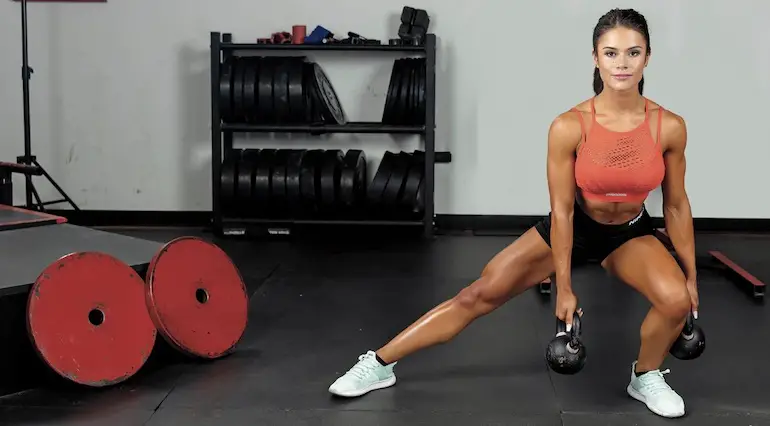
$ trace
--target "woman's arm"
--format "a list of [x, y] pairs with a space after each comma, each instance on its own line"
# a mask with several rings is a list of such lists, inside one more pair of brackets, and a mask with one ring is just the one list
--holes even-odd
[[551, 210], [551, 233], [550, 237], [554, 263], [556, 283], [558, 292], [572, 293], [571, 280], [571, 257], [573, 241], [573, 220], [576, 185], [574, 172], [575, 154], [582, 133], [578, 113], [568, 112], [557, 117], [550, 126], [548, 138], [547, 173]]
[[677, 115], [667, 111], [663, 116], [662, 129], [662, 138], [665, 138], [665, 152], [664, 157], [666, 172], [662, 186], [664, 219], [667, 232], [678, 257], [681, 261], [688, 281], [694, 281], [696, 276], [694, 230], [690, 203], [685, 188], [685, 184], [687, 132], [685, 121]]

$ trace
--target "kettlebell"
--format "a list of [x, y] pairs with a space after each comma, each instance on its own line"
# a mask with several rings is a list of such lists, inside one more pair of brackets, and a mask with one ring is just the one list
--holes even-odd
[[684, 360], [691, 360], [699, 357], [704, 352], [706, 343], [703, 329], [696, 324], [692, 312], [690, 312], [687, 317], [686, 321], [681, 333], [669, 350], [670, 354], [679, 359]]
[[576, 312], [573, 317], [572, 328], [568, 334], [566, 328], [566, 323], [557, 318], [556, 332], [556, 336], [548, 345], [546, 349], [546, 360], [550, 368], [555, 372], [561, 374], [570, 375], [575, 374], [582, 370], [586, 362], [586, 349], [584, 344], [580, 341], [581, 331], [581, 318]]

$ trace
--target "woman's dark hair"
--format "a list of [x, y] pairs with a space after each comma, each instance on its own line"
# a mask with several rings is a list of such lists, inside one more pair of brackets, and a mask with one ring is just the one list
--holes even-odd
[[[616, 9], [611, 10], [600, 18], [595, 27], [593, 33], [593, 46], [594, 52], [598, 55], [597, 47], [599, 38], [605, 33], [610, 30], [619, 27], [625, 27], [639, 32], [645, 39], [647, 46], [646, 55], [651, 54], [649, 29], [647, 22], [644, 16], [633, 9]], [[599, 68], [594, 68], [593, 86], [595, 94], [598, 95], [603, 91], [603, 82], [600, 76]], [[643, 93], [644, 77], [643, 76], [638, 85], [639, 92]]]

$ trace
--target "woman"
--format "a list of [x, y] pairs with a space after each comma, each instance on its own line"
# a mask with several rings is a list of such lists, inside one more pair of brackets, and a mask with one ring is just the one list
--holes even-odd
[[[681, 117], [642, 97], [643, 72], [650, 58], [650, 40], [646, 19], [636, 11], [615, 9], [600, 18], [593, 32], [594, 82], [595, 97], [556, 117], [549, 128], [547, 170], [551, 208], [550, 215], [524, 234], [490, 261], [479, 278], [452, 298], [435, 307], [376, 352], [370, 351], [360, 357], [358, 363], [330, 386], [329, 391], [336, 395], [352, 397], [395, 384], [394, 366], [396, 362], [422, 348], [449, 341], [474, 320], [485, 315], [554, 273], [557, 287], [556, 316], [570, 325], [578, 300], [571, 287], [571, 268], [589, 261], [599, 261], [603, 267], [646, 297], [652, 306], [641, 326], [638, 359], [632, 363], [627, 392], [657, 414], [666, 417], [680, 417], [685, 413], [683, 399], [666, 384], [660, 367], [691, 309], [697, 318], [698, 300], [691, 209], [684, 185], [685, 165], [686, 127]], [[666, 230], [682, 263], [682, 268], [654, 235], [651, 219], [643, 206], [648, 193], [662, 184]]]

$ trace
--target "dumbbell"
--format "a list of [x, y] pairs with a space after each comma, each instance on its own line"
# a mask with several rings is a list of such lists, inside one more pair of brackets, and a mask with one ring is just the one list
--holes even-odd
[[670, 354], [679, 359], [684, 360], [691, 360], [699, 357], [704, 352], [706, 343], [705, 338], [705, 334], [702, 328], [696, 324], [692, 312], [690, 312], [687, 317], [685, 324], [680, 335], [669, 350]]
[[548, 365], [555, 372], [561, 374], [570, 375], [575, 374], [582, 370], [586, 362], [586, 358], [587, 354], [585, 345], [581, 342], [581, 320], [579, 314], [575, 313], [573, 317], [572, 328], [569, 334], [566, 330], [566, 323], [557, 318], [556, 335], [547, 346], [545, 358]]

